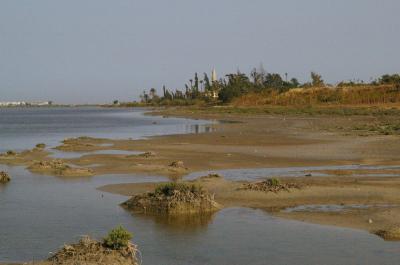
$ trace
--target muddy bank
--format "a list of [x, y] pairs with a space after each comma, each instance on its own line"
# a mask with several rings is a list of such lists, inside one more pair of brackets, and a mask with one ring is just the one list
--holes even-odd
[[[382, 235], [379, 231], [390, 231], [399, 226], [400, 212], [400, 198], [398, 194], [400, 187], [400, 178], [380, 177], [367, 177], [363, 178], [347, 177], [304, 177], [302, 178], [279, 178], [279, 183], [285, 187], [295, 187], [288, 189], [281, 189], [277, 192], [269, 189], [256, 190], [252, 189], [246, 189], [250, 183], [230, 181], [222, 178], [202, 178], [190, 183], [200, 184], [211, 193], [215, 195], [215, 201], [225, 207], [245, 207], [263, 209], [276, 216], [284, 218], [307, 222], [361, 229]], [[152, 191], [157, 187], [157, 183], [143, 183], [141, 184], [124, 184], [110, 185], [98, 188], [102, 191], [131, 196]], [[377, 207], [358, 207], [345, 209], [341, 211], [284, 211], [285, 209], [303, 205], [371, 205]], [[393, 207], [384, 207], [389, 204]]]

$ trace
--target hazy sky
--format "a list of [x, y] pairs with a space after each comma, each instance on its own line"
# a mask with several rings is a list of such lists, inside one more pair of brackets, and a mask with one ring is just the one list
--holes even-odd
[[196, 72], [210, 72], [215, 65], [219, 76], [239, 69], [247, 73], [255, 66], [262, 64], [267, 71], [282, 73], [288, 72], [290, 77], [296, 77], [303, 81], [307, 80], [311, 70], [321, 73], [327, 82], [357, 78], [367, 80], [385, 73], [400, 72], [400, 0], [176, 0], [0, 0], [0, 100], [52, 100], [65, 103], [109, 102], [114, 99], [127, 100], [137, 99], [143, 88], [155, 87], [159, 90], [164, 83], [169, 87], [181, 87]]

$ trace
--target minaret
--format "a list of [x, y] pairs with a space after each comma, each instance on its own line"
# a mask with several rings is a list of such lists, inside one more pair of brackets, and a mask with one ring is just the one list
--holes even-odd
[[215, 68], [213, 68], [211, 76], [211, 82], [213, 83], [217, 81], [217, 74]]

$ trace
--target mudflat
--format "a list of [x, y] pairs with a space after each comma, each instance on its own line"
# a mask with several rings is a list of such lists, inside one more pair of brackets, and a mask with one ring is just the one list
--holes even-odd
[[[61, 162], [81, 168], [89, 168], [94, 175], [109, 174], [125, 174], [136, 173], [167, 176], [175, 180], [193, 172], [233, 169], [306, 166], [352, 165], [359, 164], [375, 166], [400, 166], [400, 135], [386, 135], [368, 130], [359, 130], [366, 125], [379, 122], [392, 122], [397, 120], [397, 115], [355, 115], [267, 114], [216, 112], [209, 111], [205, 112], [182, 108], [176, 108], [154, 113], [156, 115], [177, 116], [220, 121], [213, 125], [210, 132], [201, 134], [171, 135], [139, 140], [96, 139], [87, 137], [66, 139], [57, 149], [67, 152], [86, 152], [83, 156], [71, 159], [61, 159]], [[400, 212], [400, 198], [398, 194], [400, 186], [399, 169], [385, 168], [384, 169], [342, 170], [327, 170], [311, 172], [308, 177], [292, 178], [285, 176], [276, 176], [283, 182], [293, 182], [303, 188], [275, 193], [240, 189], [246, 182], [229, 181], [223, 178], [198, 180], [206, 189], [215, 194], [216, 201], [226, 207], [239, 206], [264, 209], [278, 216], [303, 221], [363, 229], [375, 233], [397, 229]], [[30, 166], [33, 157], [44, 161], [52, 159], [49, 153], [42, 150], [31, 150], [12, 156], [0, 156], [0, 163], [16, 164]], [[101, 187], [100, 190], [127, 195], [132, 195], [153, 190], [157, 184], [145, 183], [141, 184], [124, 184]], [[283, 210], [291, 207], [311, 206], [340, 207], [339, 211], [304, 210]], [[122, 154], [87, 154], [88, 151], [111, 150], [138, 151], [143, 153], [130, 155]], [[326, 174], [330, 177], [311, 177], [319, 173]]]
[[[70, 159], [60, 159], [65, 163], [84, 168], [90, 168], [95, 175], [118, 173], [142, 173], [152, 175], [161, 175], [178, 178], [192, 172], [226, 169], [278, 167], [362, 164], [369, 165], [400, 165], [400, 146], [399, 135], [390, 135], [368, 134], [352, 128], [359, 124], [369, 124], [379, 119], [394, 120], [396, 116], [375, 116], [371, 115], [353, 116], [329, 115], [267, 115], [216, 113], [198, 113], [183, 109], [164, 110], [164, 115], [172, 115], [223, 121], [212, 126], [212, 131], [208, 133], [153, 137], [143, 140], [126, 140], [98, 139], [83, 137], [65, 140], [57, 149], [67, 152], [86, 152], [102, 150], [112, 150], [139, 151], [144, 153], [136, 155], [116, 154], [91, 154], [85, 153], [81, 157]], [[0, 163], [25, 165], [29, 166], [33, 159], [52, 160], [47, 151], [34, 149], [12, 156], [0, 156]], [[177, 167], [172, 164], [179, 161], [182, 166]]]

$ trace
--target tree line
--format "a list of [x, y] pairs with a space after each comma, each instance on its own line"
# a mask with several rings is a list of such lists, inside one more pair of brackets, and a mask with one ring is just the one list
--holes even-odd
[[[235, 98], [239, 97], [248, 93], [269, 92], [276, 94], [284, 93], [295, 88], [311, 88], [332, 87], [334, 86], [325, 83], [321, 75], [315, 72], [310, 73], [310, 82], [300, 83], [297, 78], [289, 78], [286, 72], [283, 77], [277, 73], [269, 73], [261, 66], [253, 69], [248, 75], [240, 71], [226, 75], [218, 80], [211, 81], [205, 72], [201, 77], [196, 72], [193, 78], [189, 79], [182, 89], [170, 89], [163, 85], [161, 96], [158, 94], [156, 89], [151, 87], [148, 91], [144, 90], [141, 96], [141, 103], [147, 105], [190, 105], [202, 102], [207, 103], [229, 103]], [[346, 87], [370, 85], [370, 86], [387, 85], [391, 84], [400, 90], [400, 74], [386, 74], [377, 79], [367, 83], [362, 80], [344, 81], [337, 84], [336, 87]]]

